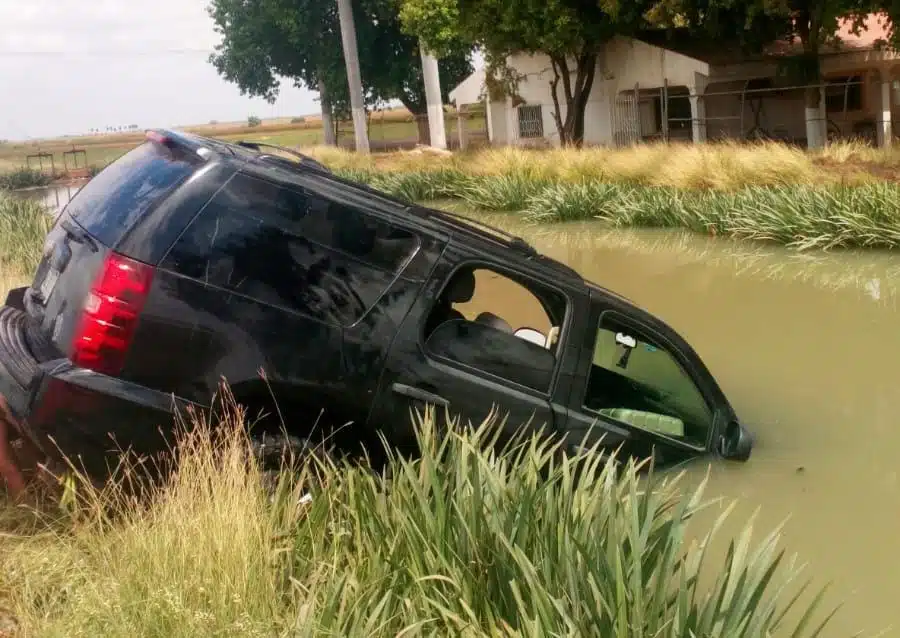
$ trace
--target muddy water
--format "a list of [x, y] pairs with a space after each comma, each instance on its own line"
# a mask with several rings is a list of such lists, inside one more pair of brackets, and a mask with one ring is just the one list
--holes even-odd
[[78, 182], [71, 184], [61, 185], [44, 188], [37, 188], [15, 191], [13, 194], [17, 197], [24, 199], [39, 201], [47, 207], [54, 213], [59, 212], [66, 204], [78, 191], [85, 182]]
[[[679, 233], [650, 231], [610, 231], [593, 222], [534, 227], [521, 224], [514, 216], [494, 215], [479, 218], [524, 236], [540, 250], [573, 266], [584, 276], [625, 295], [664, 318], [694, 345], [756, 436], [755, 451], [749, 463], [700, 462], [689, 468], [689, 480], [698, 481], [710, 472], [707, 496], [739, 501], [725, 532], [735, 535], [758, 507], [757, 538], [785, 521], [783, 547], [808, 565], [804, 573], [817, 587], [832, 582], [827, 604], [844, 603], [824, 635], [844, 638], [862, 630], [868, 635], [900, 635], [900, 396], [900, 257], [881, 253], [840, 253], [807, 255]], [[43, 196], [52, 207], [61, 206], [78, 188], [48, 190]]]
[[827, 607], [843, 601], [843, 606], [826, 630], [826, 636], [850, 636], [863, 629], [868, 634], [900, 635], [900, 453], [900, 258], [886, 254], [840, 253], [811, 256], [671, 232], [610, 231], [591, 223], [528, 227], [507, 216], [479, 216], [527, 238], [536, 248], [573, 266], [586, 277], [623, 294], [665, 319], [694, 345], [758, 440], [749, 463], [703, 462], [690, 466], [688, 480], [696, 483], [710, 472], [706, 495], [739, 503], [724, 531], [735, 535], [758, 507], [757, 539], [785, 521], [782, 547], [808, 565], [802, 578], [812, 577], [816, 587], [832, 581]]

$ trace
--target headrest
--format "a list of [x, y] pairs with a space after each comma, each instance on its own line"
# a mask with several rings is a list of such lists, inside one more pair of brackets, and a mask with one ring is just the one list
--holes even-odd
[[475, 279], [474, 274], [470, 269], [465, 269], [457, 272], [447, 287], [445, 293], [447, 300], [451, 303], [465, 303], [472, 299], [475, 289]]
[[502, 318], [490, 312], [486, 311], [481, 313], [476, 317], [475, 322], [482, 323], [498, 330], [512, 334], [513, 332], [512, 326]]

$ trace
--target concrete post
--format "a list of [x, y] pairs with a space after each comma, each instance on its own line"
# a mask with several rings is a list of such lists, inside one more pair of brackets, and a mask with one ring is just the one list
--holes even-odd
[[422, 64], [426, 98], [431, 145], [437, 148], [446, 149], [447, 143], [443, 107], [440, 84], [438, 62], [435, 57], [427, 53], [420, 41], [420, 53]]
[[464, 151], [468, 146], [468, 134], [467, 123], [468, 119], [464, 114], [462, 107], [457, 107], [457, 126], [458, 132], [459, 150]]
[[892, 121], [891, 88], [891, 79], [889, 73], [882, 72], [879, 77], [881, 83], [880, 104], [878, 119], [876, 126], [877, 143], [879, 147], [887, 148], [891, 146], [892, 142]]
[[347, 72], [352, 114], [357, 152], [366, 154], [370, 152], [367, 125], [364, 104], [354, 19], [353, 17], [351, 0], [337, 0], [345, 64]]
[[688, 87], [689, 91], [689, 100], [691, 109], [692, 129], [692, 139], [694, 143], [702, 143], [706, 141], [707, 137], [707, 129], [705, 101], [704, 96], [708, 83], [708, 76], [695, 73], [694, 81], [693, 85]]

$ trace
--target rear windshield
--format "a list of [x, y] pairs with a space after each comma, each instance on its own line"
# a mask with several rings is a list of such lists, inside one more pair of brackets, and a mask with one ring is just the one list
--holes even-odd
[[151, 142], [146, 142], [126, 154], [107, 167], [86, 184], [67, 205], [66, 210], [82, 227], [103, 244], [112, 248], [131, 226], [147, 211], [184, 181], [194, 170], [194, 165], [171, 154], [164, 146]]

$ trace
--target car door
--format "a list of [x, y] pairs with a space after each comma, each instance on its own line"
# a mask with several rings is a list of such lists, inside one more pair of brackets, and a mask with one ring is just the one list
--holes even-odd
[[[441, 425], [446, 425], [445, 414], [460, 425], [478, 425], [493, 413], [504, 421], [501, 438], [507, 440], [527, 425], [533, 430], [544, 428], [551, 433], [566, 420], [565, 401], [569, 394], [576, 358], [561, 355], [570, 346], [569, 335], [573, 333], [576, 305], [583, 300], [556, 285], [551, 280], [524, 273], [494, 259], [463, 250], [451, 244], [437, 265], [432, 277], [402, 324], [391, 348], [370, 418], [370, 426], [390, 433], [393, 443], [401, 446], [414, 444], [413, 415], [429, 405], [434, 406]], [[429, 327], [430, 318], [454, 277], [468, 268], [504, 276], [549, 295], [562, 304], [553, 306], [560, 337], [549, 347], [515, 334], [494, 317], [494, 322], [484, 321], [483, 312], [476, 319], [454, 316], [434, 327]], [[503, 311], [505, 302], [488, 290], [486, 299], [497, 302], [493, 309]], [[534, 326], [515, 326], [528, 329]]]
[[713, 449], [722, 423], [732, 418], [727, 401], [695, 351], [672, 329], [659, 319], [616, 296], [593, 290], [587, 329], [583, 332], [578, 365], [569, 403], [569, 422], [565, 438], [573, 446], [598, 444], [605, 449], [620, 448], [621, 457], [643, 460], [652, 458], [657, 466], [677, 464], [705, 454]]

